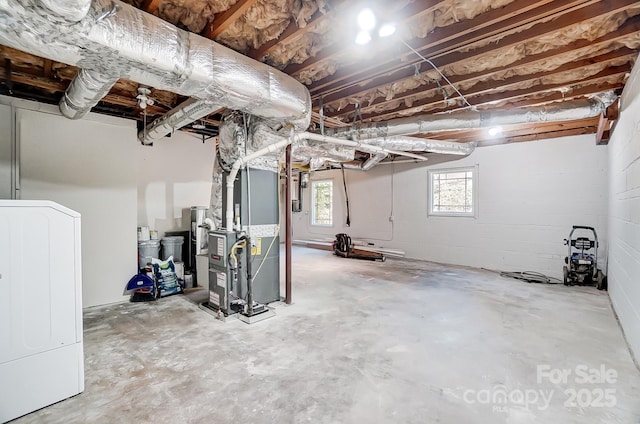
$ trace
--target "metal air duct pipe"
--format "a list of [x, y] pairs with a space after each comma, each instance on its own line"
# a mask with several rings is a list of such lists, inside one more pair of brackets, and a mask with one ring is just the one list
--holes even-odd
[[105, 96], [106, 96], [118, 79], [108, 76], [101, 72], [89, 69], [80, 69], [75, 77], [67, 89], [59, 103], [59, 107], [62, 114], [69, 119], [81, 119]]
[[196, 120], [204, 117], [221, 108], [220, 104], [214, 102], [208, 99], [202, 100], [192, 98], [187, 100], [161, 117], [157, 119], [138, 134], [138, 137], [142, 144], [150, 144], [154, 139], [158, 139]]
[[341, 165], [346, 169], [354, 169], [358, 170], [367, 171], [371, 169], [371, 168], [379, 163], [383, 160], [388, 156], [386, 153], [378, 153], [376, 154], [371, 154], [370, 158], [360, 164], [353, 164], [345, 163]]
[[[100, 73], [100, 79], [90, 72], [78, 76], [86, 80], [87, 74], [92, 75], [92, 83], [74, 81], [65, 96], [70, 100], [61, 110], [75, 119], [94, 103], [98, 94], [105, 91], [109, 81], [124, 78], [149, 86], [201, 100], [210, 100], [232, 110], [240, 110], [263, 118], [274, 125], [290, 125], [299, 130], [307, 129], [310, 121], [311, 103], [308, 90], [295, 79], [269, 66], [242, 55], [213, 41], [180, 29], [156, 17], [118, 0], [94, 0], [85, 16], [76, 21], [83, 12], [83, 0], [67, 0], [61, 3], [53, 0], [43, 0], [42, 4], [27, 0], [0, 0], [0, 43], [26, 52]], [[65, 12], [69, 5], [80, 5], [77, 13]], [[65, 16], [52, 16], [53, 9]], [[92, 84], [98, 80], [104, 84]]]
[[527, 123], [575, 120], [598, 116], [606, 110], [606, 104], [601, 100], [595, 98], [586, 100], [579, 100], [524, 109], [520, 109], [474, 112], [475, 111], [461, 111], [431, 115], [423, 115], [391, 120], [385, 122], [362, 125], [352, 129], [340, 129], [330, 130], [326, 133], [335, 137], [348, 137], [362, 139], [378, 138], [452, 130], [482, 128]]
[[85, 17], [91, 5], [91, 0], [38, 0], [41, 4], [55, 14], [71, 22], [77, 22]]
[[369, 144], [392, 149], [416, 152], [426, 152], [448, 154], [461, 155], [468, 156], [474, 151], [477, 144], [476, 142], [464, 142], [466, 143], [426, 139], [417, 137], [399, 136], [393, 136], [389, 137], [382, 137], [369, 139], [365, 139], [366, 143]]

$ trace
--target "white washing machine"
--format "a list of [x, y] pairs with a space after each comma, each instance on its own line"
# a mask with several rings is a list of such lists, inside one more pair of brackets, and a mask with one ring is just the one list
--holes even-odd
[[80, 393], [84, 390], [83, 334], [82, 319], [80, 214], [53, 202], [43, 201], [0, 200], [0, 422], [5, 422]]

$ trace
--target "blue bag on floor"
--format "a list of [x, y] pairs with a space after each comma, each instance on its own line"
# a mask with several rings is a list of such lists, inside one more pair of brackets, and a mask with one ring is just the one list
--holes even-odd
[[183, 292], [183, 288], [179, 281], [175, 272], [175, 267], [172, 256], [165, 261], [161, 261], [154, 258], [152, 260], [153, 272], [156, 279], [157, 287], [159, 293], [159, 297], [162, 297]]

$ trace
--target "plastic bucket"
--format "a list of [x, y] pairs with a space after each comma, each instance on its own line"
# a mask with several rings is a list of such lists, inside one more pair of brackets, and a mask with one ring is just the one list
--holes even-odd
[[184, 236], [170, 236], [168, 237], [163, 237], [161, 241], [162, 243], [163, 256], [162, 259], [167, 260], [172, 255], [174, 262], [182, 262], [182, 246], [184, 242]]
[[151, 258], [159, 258], [160, 244], [159, 240], [149, 240], [145, 241], [138, 241], [138, 250], [139, 266], [140, 268], [145, 267], [149, 263], [151, 263]]

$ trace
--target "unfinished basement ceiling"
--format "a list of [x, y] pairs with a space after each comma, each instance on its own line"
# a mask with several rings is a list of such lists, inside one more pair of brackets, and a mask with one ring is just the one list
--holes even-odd
[[[314, 125], [318, 125], [322, 106], [325, 127], [346, 127], [355, 123], [385, 121], [394, 118], [467, 109], [479, 110], [521, 108], [596, 96], [608, 91], [621, 92], [640, 49], [640, 2], [629, 0], [592, 1], [528, 0], [419, 0], [359, 2], [332, 0], [126, 0], [131, 4], [184, 29], [214, 40], [252, 58], [274, 66], [308, 86], [314, 105]], [[1, 93], [53, 103], [58, 102], [78, 69], [6, 47], [0, 47]], [[614, 103], [602, 116], [581, 120], [508, 126], [492, 136], [484, 129], [427, 133], [421, 137], [464, 142], [477, 140], [480, 145], [534, 140], [578, 134], [596, 134], [598, 142], [606, 142], [618, 112]], [[93, 111], [142, 120], [142, 110], [136, 106], [137, 83], [121, 79]], [[377, 17], [396, 24], [398, 30], [392, 37], [375, 39], [363, 47], [354, 42], [357, 30], [356, 15], [364, 6], [372, 8]], [[147, 120], [160, 116], [186, 99], [173, 93], [152, 89], [150, 96], [156, 103], [147, 108]], [[206, 128], [190, 129], [205, 134], [215, 134], [220, 117], [218, 111], [203, 120]], [[465, 97], [468, 105], [434, 68], [420, 56], [429, 59]]]

